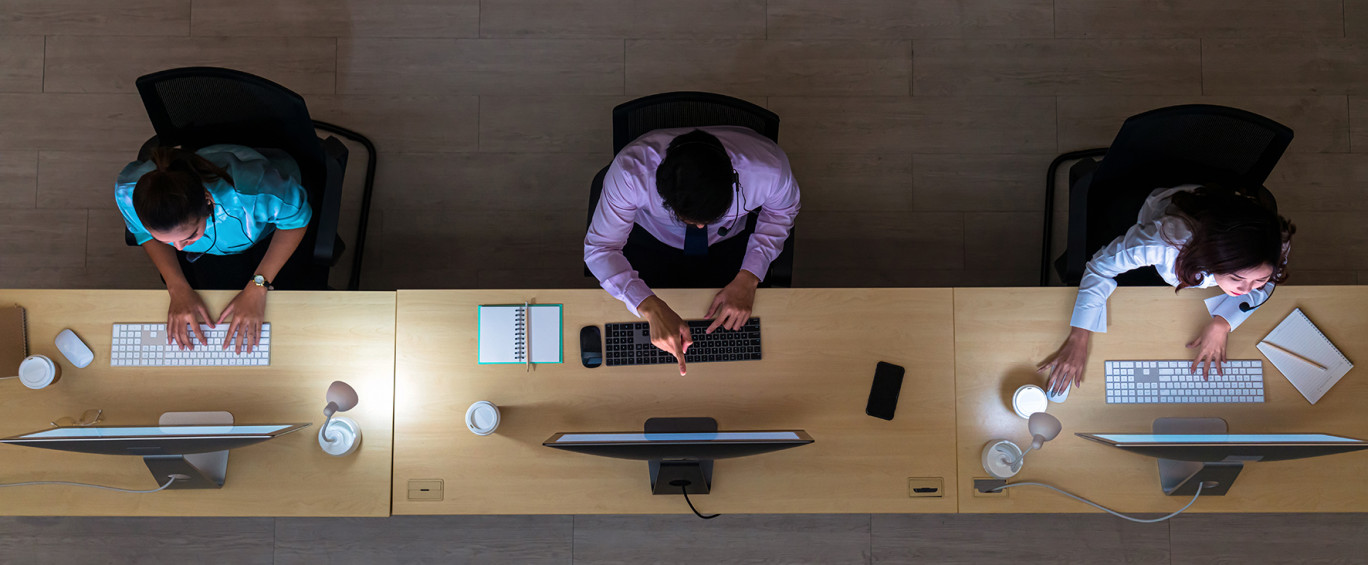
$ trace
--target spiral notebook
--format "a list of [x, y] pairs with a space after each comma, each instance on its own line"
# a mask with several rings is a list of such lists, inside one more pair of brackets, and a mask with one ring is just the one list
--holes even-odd
[[482, 364], [519, 364], [532, 363], [563, 363], [562, 304], [518, 304], [513, 305], [481, 305], [478, 309], [478, 362]]
[[[1308, 318], [1298, 307], [1256, 346], [1311, 404], [1315, 404], [1354, 366]], [[1311, 363], [1322, 365], [1325, 369], [1317, 367]]]

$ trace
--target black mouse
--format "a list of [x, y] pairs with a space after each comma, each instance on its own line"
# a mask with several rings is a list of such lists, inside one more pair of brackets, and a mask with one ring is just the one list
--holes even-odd
[[580, 347], [582, 364], [587, 368], [595, 368], [601, 366], [603, 361], [602, 354], [602, 342], [600, 329], [597, 326], [591, 325], [582, 328], [580, 332]]

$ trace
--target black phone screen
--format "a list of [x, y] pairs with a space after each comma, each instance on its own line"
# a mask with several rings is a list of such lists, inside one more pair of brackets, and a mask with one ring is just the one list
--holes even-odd
[[883, 362], [878, 362], [866, 409], [866, 413], [871, 416], [887, 420], [892, 420], [895, 412], [905, 371], [903, 367]]

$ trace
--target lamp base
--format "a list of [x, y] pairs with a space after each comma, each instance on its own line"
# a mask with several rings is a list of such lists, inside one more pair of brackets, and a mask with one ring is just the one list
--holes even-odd
[[1004, 480], [1012, 478], [1019, 472], [1024, 455], [1021, 449], [1014, 443], [1005, 439], [997, 439], [987, 443], [982, 452], [982, 462], [984, 470], [992, 477]]
[[326, 427], [320, 429], [318, 437], [319, 445], [326, 454], [340, 457], [351, 454], [358, 448], [362, 440], [361, 427], [351, 418], [334, 416]]

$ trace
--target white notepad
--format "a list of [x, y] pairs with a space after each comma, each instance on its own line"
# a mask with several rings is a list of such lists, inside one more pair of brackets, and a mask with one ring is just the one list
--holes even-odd
[[482, 364], [527, 363], [529, 355], [532, 363], [563, 363], [562, 304], [540, 304], [520, 305], [483, 305], [478, 307], [478, 362]]
[[[1314, 404], [1354, 366], [1308, 318], [1298, 307], [1258, 344], [1258, 348], [1310, 403]], [[1323, 370], [1269, 346], [1270, 343], [1324, 366]]]

